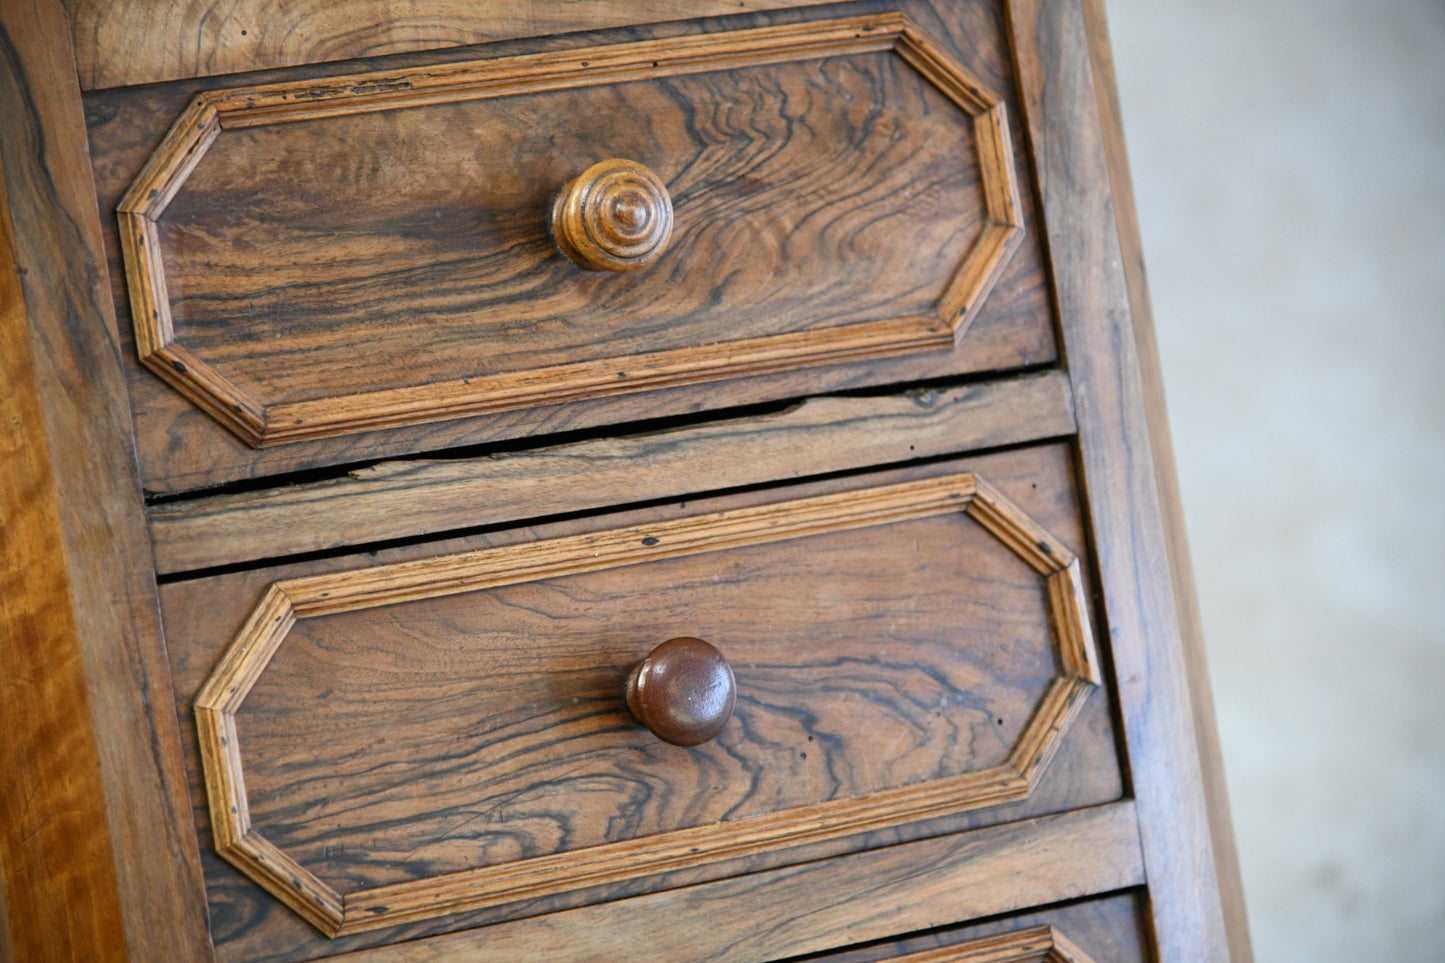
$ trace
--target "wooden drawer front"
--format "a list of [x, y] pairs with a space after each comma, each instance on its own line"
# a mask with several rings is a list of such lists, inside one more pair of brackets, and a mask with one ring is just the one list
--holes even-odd
[[[1052, 303], [1004, 13], [993, 0], [868, 0], [848, 8], [876, 30], [855, 37], [810, 9], [668, 23], [372, 61], [91, 91], [85, 98], [92, 161], [144, 489], [170, 496], [310, 470], [854, 389], [1046, 365], [1058, 359]], [[582, 271], [554, 249], [547, 226], [551, 195], [595, 161], [614, 154], [645, 164], [665, 180], [674, 200], [673, 242], [654, 264], [626, 275]], [[327, 114], [300, 121], [295, 108]]]
[[[167, 607], [181, 687], [192, 685], [212, 832], [219, 852], [326, 933], [355, 932], [701, 867], [1027, 799], [1098, 678], [1078, 560], [1055, 536], [971, 471], [776, 500], [735, 497], [734, 507], [601, 531], [276, 581], [266, 587], [232, 641], [212, 638], [203, 684], [197, 643], [215, 610], [210, 579], [169, 588]], [[630, 719], [621, 694], [626, 671], [657, 642], [676, 635], [707, 637], [730, 658], [740, 691], [736, 713], [716, 741], [691, 750], [665, 745]], [[1076, 544], [1077, 515], [1070, 510], [1053, 518]]]
[[[117, 207], [137, 348], [145, 365], [252, 445], [270, 445], [846, 361], [949, 349], [977, 311], [1019, 239], [1021, 218], [1011, 142], [1000, 98], [901, 14], [878, 15], [204, 93], [194, 98]], [[587, 166], [610, 157], [643, 163], [666, 184], [675, 208], [672, 244], [655, 263], [637, 272], [583, 271], [558, 252], [547, 227], [550, 197]]]

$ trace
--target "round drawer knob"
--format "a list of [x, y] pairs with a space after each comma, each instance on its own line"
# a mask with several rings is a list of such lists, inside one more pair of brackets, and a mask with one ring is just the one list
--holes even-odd
[[671, 198], [661, 179], [644, 165], [630, 160], [610, 159], [596, 163], [562, 187], [554, 199], [551, 212], [551, 231], [558, 248], [571, 260], [586, 270], [632, 271], [651, 263], [665, 250], [671, 235], [673, 216]]
[[734, 675], [725, 657], [711, 644], [698, 638], [680, 637], [663, 642], [634, 667], [627, 681], [626, 694], [628, 705], [635, 718], [662, 740], [681, 747], [697, 745], [715, 738], [732, 715], [736, 696]]

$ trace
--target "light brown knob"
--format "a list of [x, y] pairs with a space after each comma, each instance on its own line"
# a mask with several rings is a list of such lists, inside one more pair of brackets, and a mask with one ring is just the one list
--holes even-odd
[[678, 746], [694, 746], [711, 740], [721, 731], [733, 712], [736, 694], [735, 678], [727, 659], [708, 642], [693, 637], [677, 637], [662, 643], [634, 667], [627, 681], [626, 694], [628, 705], [635, 718], [662, 740]]
[[651, 263], [666, 249], [671, 236], [673, 217], [671, 198], [661, 179], [644, 165], [630, 160], [612, 159], [597, 162], [564, 186], [553, 199], [550, 230], [558, 247], [570, 260], [587, 270], [632, 271]]

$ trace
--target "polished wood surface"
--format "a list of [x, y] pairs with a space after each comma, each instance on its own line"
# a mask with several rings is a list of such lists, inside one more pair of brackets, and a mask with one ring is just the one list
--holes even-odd
[[[610, 507], [620, 495], [630, 503], [946, 455], [953, 452], [1033, 442], [1072, 434], [1074, 425], [1067, 379], [1061, 372], [1048, 372], [1016, 379], [882, 397], [828, 397], [811, 399], [777, 413], [718, 420], [670, 431], [598, 439], [476, 458], [416, 459], [376, 464], [333, 480], [156, 504], [148, 511], [158, 571], [172, 573], [288, 555]], [[324, 527], [310, 523], [319, 516], [329, 520]]]
[[[116, 205], [139, 361], [247, 442], [261, 446], [895, 355], [946, 350], [964, 334], [1021, 238], [1017, 177], [1002, 102], [915, 25], [895, 13], [834, 20], [202, 93], [190, 103]], [[659, 269], [623, 278], [579, 273], [568, 261], [630, 267], [586, 237], [576, 199], [553, 208], [561, 257], [548, 230], [548, 201], [572, 163], [600, 155], [642, 160], [654, 194], [674, 193], [681, 225], [670, 256], [650, 246], [635, 267], [661, 257]], [[462, 128], [479, 132], [483, 145], [454, 136]]]
[[0, 470], [0, 539], [4, 587], [0, 610], [0, 788], [0, 947], [20, 960], [193, 959], [209, 953], [200, 874], [158, 621], [148, 538], [143, 517], [79, 97], [63, 11], [57, 2], [21, 0], [0, 4], [0, 247], [0, 402], [5, 412]]
[[[75, 34], [56, 0], [20, 0], [0, 7], [0, 155], [11, 282], [1, 286], [9, 427], [0, 503], [23, 565], [6, 570], [4, 665], [30, 684], [0, 712], [24, 737], [0, 749], [23, 794], [0, 788], [0, 954], [40, 959], [618, 959], [649, 945], [658, 958], [756, 959], [851, 952], [921, 953], [1024, 926], [1049, 925], [1098, 960], [1246, 958], [1213, 758], [1206, 687], [1192, 680], [1191, 615], [1148, 323], [1095, 0], [867, 0], [829, 11], [796, 4], [714, 20], [638, 23], [664, 7], [597, 3], [559, 32], [556, 8], [507, 3], [488, 48], [450, 50], [381, 0], [376, 24], [289, 34], [269, 21], [264, 44], [248, 48], [226, 12], [133, 0], [71, 0]], [[904, 154], [929, 157], [931, 125], [972, 137], [982, 159], [1012, 155], [1016, 196], [975, 180], [974, 229], [1012, 204], [1024, 236], [995, 280], [987, 297], [953, 348], [753, 374], [461, 417], [255, 450], [140, 363], [115, 209], [175, 120], [202, 91], [244, 85], [255, 94], [183, 179], [152, 233], [157, 252], [183, 236], [230, 261], [266, 224], [235, 233], [212, 192], [238, 217], [277, 198], [243, 188], [280, 155], [228, 145], [298, 138], [344, 172], [347, 155], [314, 130], [463, 108], [376, 82], [430, 74], [443, 86], [480, 61], [554, 69], [559, 88], [474, 100], [483, 137], [520, 98], [572, 98], [604, 117], [597, 92], [686, 91], [705, 134], [742, 118], [750, 131], [780, 102], [805, 136], [837, 105], [844, 158], [812, 146], [827, 184], [852, 176], [860, 199], [879, 181], [846, 161], [891, 156], [866, 117], [913, 98]], [[687, 750], [662, 743], [628, 717], [626, 673], [659, 639], [683, 633], [719, 641], [741, 684], [735, 715], [714, 741]], [[860, 35], [846, 53], [578, 86], [583, 50], [726, 48], [728, 34], [801, 38], [804, 21], [896, 13], [908, 19], [886, 51]], [[631, 156], [676, 181], [651, 155], [611, 150], [562, 163], [535, 193], [528, 236], [573, 278], [643, 284], [690, 250], [680, 190], [672, 246], [644, 271], [602, 278], [552, 252], [545, 216], [554, 191], [598, 158]], [[896, 496], [963, 473], [976, 479], [967, 506], [895, 518]], [[962, 63], [1010, 121], [989, 134], [937, 76]], [[72, 39], [98, 53], [78, 73], [168, 63], [145, 84], [80, 92]], [[406, 104], [358, 113], [285, 99], [349, 77], [361, 102]], [[782, 494], [822, 527], [742, 539]], [[194, 280], [171, 248], [160, 255], [167, 304], [183, 304]], [[752, 98], [729, 102], [707, 77], [771, 77]], [[426, 163], [385, 165], [374, 177], [413, 189]], [[818, 507], [866, 489], [847, 525]], [[474, 575], [530, 563], [506, 584], [471, 584]], [[924, 207], [914, 179], [895, 191], [897, 203]], [[422, 215], [381, 191], [399, 224]], [[687, 352], [707, 339], [659, 327]], [[148, 520], [168, 573], [156, 581]], [[565, 368], [568, 338], [543, 346]], [[435, 157], [480, 163], [443, 143]]]
[[[326, 933], [353, 932], [778, 849], [1027, 798], [1088, 695], [1100, 682], [1078, 559], [983, 478], [963, 472], [588, 534], [277, 582], [268, 589], [194, 700], [216, 849]], [[627, 652], [674, 620], [729, 640], [745, 695], [736, 726], [705, 751], [657, 753], [648, 738], [623, 722]], [[298, 733], [315, 774], [299, 777]]]
[[283, 10], [262, 0], [171, 4], [110, 2], [106, 0], [67, 0], [81, 82], [85, 90], [398, 53], [670, 20], [815, 5], [826, 0], [629, 0], [625, 3], [558, 4], [552, 0], [314, 0], [287, 3]]
[[628, 675], [625, 691], [627, 705], [634, 718], [666, 743], [685, 747], [698, 745], [713, 740], [732, 717], [736, 702], [736, 680], [730, 664], [717, 648], [704, 640], [691, 637], [676, 637], [661, 644], [636, 665]]
[[560, 251], [581, 268], [619, 273], [637, 270], [654, 262], [665, 251], [672, 234], [673, 210], [671, 197], [661, 179], [644, 165], [623, 159], [612, 158], [595, 163], [561, 188], [553, 201], [548, 227]]
[[735, 963], [787, 958], [934, 927], [939, 920], [979, 918], [1140, 885], [1144, 881], [1128, 802], [980, 830], [952, 846], [942, 839], [924, 840], [826, 862], [819, 862], [497, 925], [493, 927], [336, 957], [349, 963], [493, 963], [544, 956], [559, 963], [629, 959], [643, 946], [658, 963], [690, 963], [699, 959]]
[[[570, 722], [561, 727], [543, 727], [530, 737], [522, 727], [511, 745], [537, 764], [519, 772], [521, 782], [549, 773], [582, 778], [592, 769], [581, 768], [583, 747], [594, 746], [600, 773], [615, 773], [606, 747], [614, 741], [639, 752], [628, 765], [629, 772], [655, 774], [649, 785], [674, 787], [667, 812], [679, 813], [682, 798], [693, 799], [692, 808], [709, 805], [708, 772], [738, 772], [743, 759], [754, 759], [764, 772], [775, 770], [755, 786], [750, 779], [736, 784], [718, 804], [725, 807], [741, 793], [754, 798], [754, 805], [787, 805], [835, 792], [835, 778], [847, 778], [857, 787], [895, 784], [912, 768], [926, 765], [929, 758], [946, 767], [968, 766], [966, 757], [953, 758], [944, 746], [963, 731], [942, 730], [899, 758], [855, 765], [846, 761], [864, 757], [836, 739], [853, 731], [851, 705], [863, 706], [868, 692], [883, 695], [887, 690], [868, 689], [833, 697], [843, 699], [836, 712], [820, 715], [817, 700], [826, 696], [826, 690], [814, 687], [804, 663], [829, 663], [828, 651], [839, 646], [867, 648], [870, 640], [890, 633], [890, 600], [896, 599], [900, 586], [929, 576], [922, 555], [917, 566], [910, 565], [906, 583], [894, 571], [818, 625], [805, 618], [789, 588], [810, 582], [826, 590], [828, 563], [811, 558], [807, 546], [818, 537], [792, 540], [798, 550], [779, 556], [789, 540], [746, 550], [763, 558], [800, 559], [772, 588], [756, 588], [757, 600], [729, 608], [724, 602], [745, 589], [713, 584], [708, 560], [732, 557], [733, 553], [711, 553], [560, 580], [462, 595], [416, 604], [417, 619], [404, 607], [301, 620], [301, 627], [315, 630], [283, 641], [254, 691], [257, 709], [271, 708], [253, 717], [268, 741], [257, 745], [256, 768], [244, 768], [253, 818], [258, 811], [258, 787], [270, 786], [272, 797], [302, 803], [297, 793], [322, 795], [349, 784], [347, 780], [319, 779], [323, 770], [363, 766], [349, 785], [360, 790], [376, 778], [365, 774], [366, 759], [375, 751], [390, 761], [376, 775], [394, 763], [424, 772], [426, 748], [462, 739], [486, 722], [467, 723], [485, 717], [501, 718], [512, 704], [526, 717], [525, 705], [562, 705]], [[557, 894], [441, 920], [340, 937], [331, 942], [205, 848], [215, 939], [220, 953], [227, 959], [269, 958], [294, 959], [441, 932], [461, 926], [516, 917], [710, 879], [740, 871], [757, 871], [793, 860], [814, 859], [919, 836], [970, 828], [1119, 798], [1122, 785], [1108, 693], [1100, 690], [1085, 700], [1080, 714], [1057, 745], [1053, 760], [1035, 770], [1037, 778], [1027, 799], [896, 827], [720, 863], [710, 863], [652, 878], [606, 884], [584, 891]], [[443, 543], [393, 549], [370, 556], [326, 560], [163, 585], [163, 603], [179, 698], [188, 705], [216, 665], [221, 651], [241, 629], [256, 601], [275, 580], [309, 579], [326, 572], [339, 573], [313, 585], [317, 592], [335, 593], [337, 580], [360, 564], [421, 563], [447, 552], [507, 549], [496, 561], [504, 571], [509, 554], [557, 537], [580, 538], [620, 526], [637, 528], [636, 538], [619, 541], [645, 552], [664, 548], [639, 544], [664, 519], [689, 520], [700, 512], [776, 503], [777, 492], [763, 491], [624, 513], [615, 517], [589, 518], [526, 529], [503, 531]], [[757, 687], [763, 701], [740, 701], [734, 720], [717, 741], [694, 751], [671, 748], [659, 742], [629, 719], [621, 688], [629, 667], [650, 649], [658, 624], [687, 625], [693, 634], [732, 639], [757, 639], [761, 622], [748, 614], [774, 598], [782, 611], [794, 611], [789, 634], [810, 633], [821, 640], [811, 646], [771, 647], [763, 662], [759, 642], [747, 641], [749, 652], [737, 655], [734, 642], [728, 643], [741, 691], [746, 696], [754, 662], [760, 671], [779, 660], [797, 664], [793, 670]], [[1061, 545], [1078, 544], [1081, 533], [1077, 502], [1070, 486], [1042, 485], [1040, 477], [1069, 478], [1070, 458], [1064, 446], [1047, 446], [938, 466], [917, 467], [878, 476], [885, 483], [936, 476], [951, 469], [976, 470], [1054, 534]], [[1049, 631], [1046, 600], [1034, 572], [990, 535], [979, 532], [964, 555], [942, 563], [934, 581], [944, 583], [926, 610], [902, 623], [912, 625], [964, 617], [974, 607], [956, 608], [974, 592], [989, 596], [991, 582], [985, 576], [955, 590], [947, 576], [950, 568], [976, 571], [979, 564], [1000, 568], [1017, 589], [1010, 597], [1031, 602], [1033, 616], [1021, 609], [1014, 620], [1019, 633], [1030, 620], [1037, 630]], [[484, 633], [499, 620], [516, 625], [519, 619], [538, 620], [569, 598], [572, 616], [560, 622], [568, 636], [549, 628], [542, 636], [557, 642], [541, 644], [530, 635], [493, 655], [452, 646], [396, 649], [381, 663], [387, 644], [372, 645], [348, 627], [372, 624], [365, 638], [383, 643], [391, 618], [378, 622], [377, 616], [393, 613], [409, 625], [410, 638], [426, 626], [435, 626], [435, 635], [470, 623]], [[400, 672], [426, 652], [429, 667], [418, 664], [414, 700], [400, 689], [379, 706], [410, 704], [407, 716], [397, 716], [397, 724], [411, 731], [417, 742], [376, 730], [377, 710], [360, 692], [387, 677], [365, 667], [392, 665]], [[474, 797], [476, 790], [465, 788], [479, 778], [501, 787], [517, 764], [499, 769], [485, 768], [486, 755], [460, 754], [434, 775], [444, 781], [456, 777], [457, 800]], [[490, 703], [459, 667], [469, 663], [494, 665], [508, 652], [516, 652], [517, 665], [532, 665], [532, 679], [509, 673], [506, 691], [492, 684]], [[297, 744], [313, 744], [316, 755], [341, 759], [348, 732], [354, 744], [368, 747], [365, 754], [319, 768], [307, 766], [319, 780], [296, 785], [287, 775], [287, 762]], [[419, 859], [457, 859], [451, 866], [466, 866], [468, 826], [461, 826], [458, 839], [419, 850], [414, 868], [428, 865]], [[922, 729], [939, 705], [925, 695], [918, 706], [899, 705], [898, 725], [866, 737], [876, 741], [910, 729], [904, 721], [911, 712]], [[316, 869], [321, 850], [331, 844], [337, 872], [373, 873], [364, 860], [346, 869], [338, 838], [328, 842], [313, 836], [311, 853], [301, 861]], [[987, 737], [996, 743], [1000, 729], [1012, 729], [1026, 721], [1028, 697], [1020, 692], [1017, 707], [995, 714]], [[842, 552], [853, 561], [839, 572], [848, 585], [880, 569], [880, 562], [869, 561], [869, 550]], [[211, 835], [198, 755], [193, 755], [193, 789], [198, 825], [207, 841]], [[687, 613], [700, 594], [718, 600], [711, 608], [724, 623], [720, 627], [698, 626]], [[422, 672], [446, 675], [450, 694], [442, 704], [429, 703]], [[906, 529], [884, 539], [891, 526], [859, 529], [858, 537], [876, 533], [871, 542], [913, 549]], [[957, 645], [939, 642], [929, 647], [929, 664], [962, 666]], [[847, 668], [853, 664], [863, 673], [874, 656], [861, 650], [857, 662], [842, 661], [826, 675], [851, 692]], [[326, 653], [350, 637], [372, 654], [338, 663]], [[848, 490], [850, 482], [834, 480], [803, 485], [790, 493], [808, 496]], [[533, 801], [546, 819], [518, 825], [529, 832], [546, 827], [556, 806], [547, 806], [541, 797], [519, 797], [517, 805], [524, 808]], [[946, 515], [909, 524], [923, 530], [951, 524], [967, 534], [973, 520]], [[691, 781], [669, 768], [700, 752], [710, 768], [699, 768]], [[376, 802], [381, 805], [417, 805], [401, 802], [409, 795], [404, 778]], [[662, 565], [685, 566], [676, 584], [695, 587], [679, 595], [663, 569], [654, 577], [647, 573]], [[385, 821], [377, 828], [391, 835], [403, 853], [424, 842], [421, 838], [409, 843], [395, 834], [406, 827]], [[861, 608], [878, 613], [862, 623], [868, 630], [845, 631], [847, 615]], [[902, 691], [937, 685], [900, 667]], [[671, 601], [663, 611], [647, 609], [653, 585], [663, 586]], [[936, 539], [918, 538], [927, 558], [950, 551]], [[804, 712], [773, 714], [766, 705], [793, 699]], [[330, 676], [338, 683], [325, 701], [318, 701], [315, 685]], [[243, 704], [238, 715], [244, 756], [254, 745], [246, 742], [247, 707]], [[833, 742], [816, 735], [811, 745], [798, 728], [808, 720]], [[596, 589], [610, 584], [609, 600], [584, 605]], [[642, 813], [664, 814], [656, 800], [640, 804]], [[328, 713], [327, 705], [355, 712], [346, 721]], [[306, 826], [291, 815], [272, 809], [300, 832]], [[1052, 671], [1044, 662], [1035, 662], [1039, 683]], [[343, 888], [354, 884], [329, 872], [321, 874]], [[552, 665], [564, 673], [549, 672], [550, 685], [535, 674]], [[432, 825], [442, 831], [449, 825], [439, 809]], [[383, 810], [368, 806], [355, 811], [360, 819]], [[597, 662], [599, 639], [606, 643], [604, 664]], [[1030, 644], [1025, 650], [1049, 659], [1047, 651]], [[748, 569], [760, 581], [767, 570], [756, 565]], [[499, 606], [476, 607], [495, 595]], [[480, 776], [466, 776], [472, 766], [481, 766]], [[468, 701], [464, 692], [475, 689], [479, 698]], [[620, 635], [629, 623], [638, 626], [635, 632]], [[572, 840], [584, 828], [574, 820]], [[605, 832], [605, 821], [597, 821], [595, 832]], [[367, 835], [355, 833], [364, 851]], [[440, 796], [430, 806], [435, 809], [447, 801]], [[998, 614], [979, 614], [986, 620], [997, 620]], [[1017, 663], [1018, 671], [1026, 671], [1027, 659]], [[574, 671], [566, 667], [578, 659], [582, 664]], [[343, 692], [358, 693], [356, 698], [341, 699]], [[611, 775], [596, 788], [600, 791], [610, 784]], [[585, 800], [576, 794], [552, 798]], [[536, 598], [551, 599], [540, 610]], [[568, 709], [573, 695], [583, 701]], [[597, 814], [612, 808], [599, 802]], [[588, 632], [588, 624], [600, 625], [598, 632]], [[707, 849], [689, 859], [707, 858]], [[976, 743], [972, 752], [982, 751], [985, 743]], [[825, 766], [830, 756], [840, 754], [835, 762]], [[752, 727], [740, 724], [751, 715]], [[883, 665], [872, 672], [892, 672]], [[319, 747], [336, 743], [336, 751]], [[556, 760], [548, 770], [549, 753]], [[546, 737], [556, 733], [563, 742]]]
[[1207, 778], [1189, 684], [1169, 546], [1148, 411], [1148, 399], [1129, 300], [1082, 5], [1064, 0], [1015, 0], [1010, 4], [1011, 30], [1032, 41], [1019, 65], [1025, 116], [1038, 169], [1061, 314], [1074, 320], [1063, 328], [1065, 353], [1074, 389], [1087, 503], [1092, 519], [1131, 760], [1154, 773], [1135, 785], [1159, 951], [1165, 959], [1227, 959], [1230, 951], [1221, 886], [1200, 887], [1200, 879], [1221, 880], [1204, 786]]
[[1187, 668], [1215, 865], [1217, 869], [1230, 959], [1237, 963], [1249, 963], [1253, 958], [1234, 831], [1232, 825], [1200, 615], [1176, 468], [1137, 216], [1127, 158], [1107, 24], [1102, 0], [1083, 0], [1104, 141], [1140, 371], [1140, 377], [1169, 556], [1169, 565]]
[[0, 526], [4, 533], [5, 564], [0, 570], [0, 623], [6, 628], [0, 654], [0, 801], [0, 904], [8, 924], [0, 927], [0, 959], [83, 959], [125, 939], [106, 817], [104, 783], [91, 727], [84, 658], [69, 592], [57, 482], [53, 474], [39, 395], [39, 377], [31, 341], [31, 320], [17, 269], [4, 182], [0, 182], [0, 400], [8, 415], [0, 424]]
[[[1032, 191], [1022, 190], [1017, 200], [1024, 238], [954, 351], [777, 373], [508, 412], [397, 431], [376, 431], [345, 439], [296, 442], [256, 453], [153, 373], [134, 364], [130, 374], [146, 490], [162, 493], [214, 486], [245, 478], [544, 433], [556, 432], [876, 384], [889, 384], [1045, 363], [1055, 358], [1054, 337]], [[87, 101], [101, 208], [111, 211], [173, 121], [199, 91], [216, 87], [191, 82], [96, 93]], [[926, 4], [909, 4], [907, 12], [920, 28], [1001, 98], [1004, 113], [1017, 117], [1002, 17], [993, 5], [979, 0], [940, 16]], [[586, 164], [542, 159], [543, 169], [557, 168], [550, 184], [538, 187], [535, 207], [529, 207], [539, 251], [551, 249], [545, 230], [545, 209], [552, 192]], [[119, 311], [128, 319], [130, 309], [113, 221], [107, 235]], [[294, 73], [248, 77], [257, 84], [298, 81]], [[525, 54], [554, 48], [537, 40], [507, 48]], [[1008, 132], [1015, 159], [1025, 156], [1016, 123]], [[712, 135], [742, 134], [725, 115]], [[650, 163], [661, 175], [667, 171], [641, 152], [623, 154], [620, 147], [612, 152]], [[608, 39], [667, 34], [660, 26]], [[577, 135], [580, 149], [596, 150], [596, 137]], [[459, 159], [464, 168], [480, 164], [474, 151]], [[556, 268], [579, 273], [558, 254]], [[791, 151], [802, 158], [806, 146], [794, 140]], [[409, 178], [404, 167], [388, 175], [392, 180]], [[662, 115], [675, 117], [678, 107], [667, 103]], [[377, 367], [368, 356], [360, 363], [374, 374]], [[586, 40], [573, 39], [568, 49], [590, 46]], [[957, 108], [947, 107], [943, 119], [960, 116]], [[598, 279], [632, 284], [636, 277]], [[263, 127], [240, 135], [260, 136]], [[326, 76], [313, 70], [300, 78]], [[237, 198], [242, 210], [251, 199]], [[220, 158], [213, 148], [206, 161]], [[763, 107], [747, 108], [750, 117]]]

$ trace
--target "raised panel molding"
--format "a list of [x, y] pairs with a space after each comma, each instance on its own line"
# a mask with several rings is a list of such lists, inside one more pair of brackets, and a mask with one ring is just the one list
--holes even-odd
[[893, 958], [889, 963], [1094, 963], [1093, 958], [1082, 951], [1051, 926], [1044, 925]]
[[[118, 205], [119, 231], [139, 358], [146, 367], [253, 447], [683, 386], [820, 365], [950, 349], [966, 329], [1022, 237], [1018, 184], [1004, 109], [998, 97], [901, 14], [885, 14], [369, 74], [199, 93], [183, 112]], [[275, 382], [304, 375], [275, 368], [242, 379], [186, 341], [185, 327], [176, 323], [161, 220], [204, 158], [224, 142], [225, 131], [571, 90], [890, 51], [966, 116], [977, 170], [981, 222], [929, 308], [902, 316], [865, 319], [730, 339], [707, 328], [694, 344], [580, 360], [552, 360], [516, 369], [488, 371], [484, 356], [462, 375], [418, 376], [414, 383], [369, 383], [364, 364], [340, 363], [339, 383], [318, 385], [317, 396], [277, 396]], [[244, 292], [226, 292], [226, 301], [247, 300]]]
[[[275, 582], [264, 594], [194, 701], [200, 749], [216, 851], [329, 937], [400, 924], [822, 841], [918, 820], [1026, 799], [1100, 676], [1078, 557], [984, 481], [967, 472], [948, 476], [800, 499], [602, 532]], [[1058, 669], [1002, 763], [984, 769], [714, 824], [693, 826], [636, 838], [345, 893], [339, 892], [267, 839], [250, 818], [237, 713], [298, 620], [471, 592], [524, 582], [957, 513], [968, 516], [1030, 567], [1043, 582]]]

